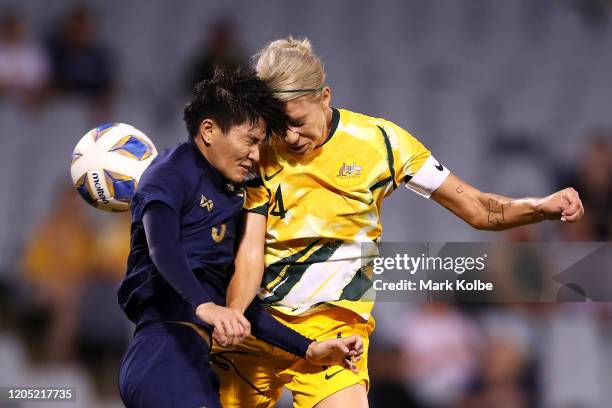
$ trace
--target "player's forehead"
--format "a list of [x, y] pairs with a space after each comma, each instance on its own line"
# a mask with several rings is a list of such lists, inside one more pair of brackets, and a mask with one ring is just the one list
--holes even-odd
[[289, 116], [293, 119], [299, 120], [302, 119], [309, 114], [319, 108], [311, 96], [303, 96], [298, 98], [290, 100], [286, 102], [286, 111]]
[[254, 137], [262, 140], [265, 139], [265, 134], [266, 128], [265, 121], [260, 118], [254, 123], [247, 121], [241, 124], [234, 125], [231, 130], [231, 132], [239, 136], [244, 137]]

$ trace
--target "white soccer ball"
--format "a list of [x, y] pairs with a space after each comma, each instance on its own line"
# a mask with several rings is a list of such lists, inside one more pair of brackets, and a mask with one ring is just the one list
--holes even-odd
[[72, 155], [71, 168], [71, 175], [73, 183], [78, 192], [85, 201], [95, 207], [107, 211], [125, 211], [129, 209], [130, 202], [143, 172], [157, 155], [157, 151], [151, 140], [142, 132], [130, 125], [121, 123], [111, 123], [99, 126], [86, 133], [77, 144]]

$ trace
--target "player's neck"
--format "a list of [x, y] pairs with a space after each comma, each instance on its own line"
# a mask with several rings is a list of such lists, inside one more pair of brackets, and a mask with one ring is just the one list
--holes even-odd
[[317, 147], [318, 147], [324, 144], [327, 140], [332, 127], [333, 115], [333, 109], [329, 106], [325, 111], [325, 126], [321, 139], [317, 145]]
[[328, 139], [330, 131], [331, 131], [333, 118], [333, 110], [331, 107], [327, 107], [326, 112], [325, 110], [326, 120], [326, 127], [324, 135], [324, 141]]

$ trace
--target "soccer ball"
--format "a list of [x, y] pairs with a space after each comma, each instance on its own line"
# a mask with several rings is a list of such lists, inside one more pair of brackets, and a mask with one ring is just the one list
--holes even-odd
[[157, 155], [157, 151], [151, 140], [142, 132], [130, 125], [121, 123], [112, 123], [99, 126], [86, 133], [77, 144], [72, 155], [70, 171], [73, 183], [78, 192], [85, 201], [96, 208], [108, 211], [125, 211], [129, 209], [130, 202], [142, 174], [151, 162]]

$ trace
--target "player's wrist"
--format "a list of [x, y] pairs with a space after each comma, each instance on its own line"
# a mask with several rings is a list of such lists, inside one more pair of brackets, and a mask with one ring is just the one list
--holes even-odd
[[531, 199], [533, 209], [532, 210], [532, 217], [541, 220], [551, 220], [559, 218], [558, 214], [551, 210], [550, 205], [551, 195], [546, 197], [538, 198]]
[[215, 305], [213, 302], [203, 302], [198, 305], [195, 310], [196, 315], [201, 318], [206, 316], [208, 313]]
[[242, 301], [238, 300], [234, 300], [229, 303], [227, 307], [232, 310], [239, 312], [239, 313], [243, 314], [246, 309], [246, 305]]
[[304, 358], [309, 361], [313, 361], [316, 357], [316, 348], [319, 344], [320, 343], [315, 340], [311, 340], [311, 341], [307, 348]]

